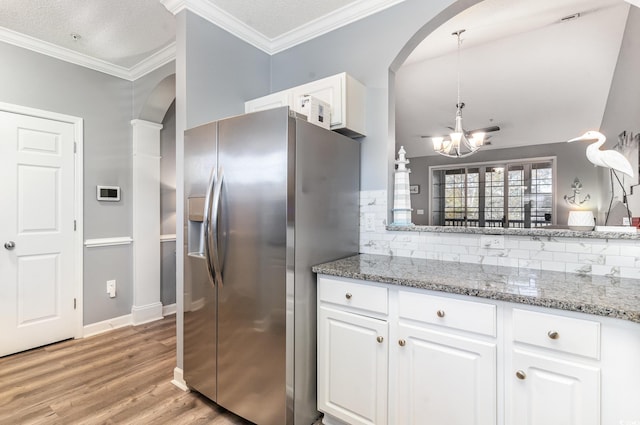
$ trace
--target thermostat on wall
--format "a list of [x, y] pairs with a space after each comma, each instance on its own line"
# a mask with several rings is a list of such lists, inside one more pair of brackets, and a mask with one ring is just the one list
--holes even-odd
[[120, 201], [120, 190], [121, 190], [119, 186], [104, 186], [98, 185], [96, 192], [98, 201]]

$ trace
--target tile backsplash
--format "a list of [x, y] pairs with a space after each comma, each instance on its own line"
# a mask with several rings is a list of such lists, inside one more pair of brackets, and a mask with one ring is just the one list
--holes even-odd
[[[563, 237], [518, 236], [504, 234], [504, 248], [485, 248], [480, 242], [482, 235], [474, 234], [391, 231], [387, 231], [387, 191], [360, 191], [360, 252], [365, 253], [469, 263], [506, 266], [586, 274], [640, 278], [640, 244], [639, 240], [590, 239]], [[369, 222], [374, 215], [374, 226]], [[366, 224], [365, 213], [370, 220]]]

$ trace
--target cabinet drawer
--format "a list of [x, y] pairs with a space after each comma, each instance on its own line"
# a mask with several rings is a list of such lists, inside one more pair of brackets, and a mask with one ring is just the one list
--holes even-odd
[[496, 333], [496, 306], [488, 304], [405, 291], [399, 291], [399, 316], [403, 318], [414, 320], [495, 337]]
[[388, 314], [388, 293], [386, 288], [342, 280], [323, 277], [318, 277], [318, 283], [319, 287], [318, 294], [320, 301], [359, 309], [377, 313]]
[[581, 319], [517, 309], [513, 309], [513, 335], [514, 341], [597, 359], [600, 355], [600, 323]]

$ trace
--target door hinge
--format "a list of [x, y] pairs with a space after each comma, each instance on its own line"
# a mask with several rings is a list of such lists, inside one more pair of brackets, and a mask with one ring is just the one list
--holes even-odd
[[78, 230], [77, 229], [77, 223], [75, 219], [74, 221], [74, 231]]
[[74, 311], [77, 307], [77, 300], [75, 297], [73, 303]]
[[74, 154], [77, 153], [77, 144], [75, 141], [73, 145], [74, 151], [73, 149]]

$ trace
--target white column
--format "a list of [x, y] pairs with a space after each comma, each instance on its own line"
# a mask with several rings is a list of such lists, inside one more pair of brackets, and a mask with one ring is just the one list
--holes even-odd
[[160, 299], [161, 272], [160, 235], [160, 131], [163, 125], [143, 120], [132, 120], [131, 124], [133, 128], [133, 284], [132, 322], [135, 325], [163, 318], [162, 305]]
[[410, 170], [406, 166], [409, 162], [405, 156], [406, 152], [402, 145], [399, 151], [398, 160], [395, 161], [397, 168], [394, 175], [394, 194], [393, 217], [393, 225], [413, 225], [411, 221], [411, 214], [410, 185], [409, 176]]

